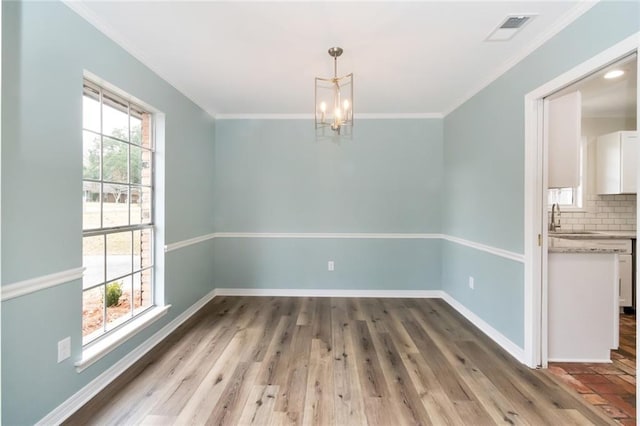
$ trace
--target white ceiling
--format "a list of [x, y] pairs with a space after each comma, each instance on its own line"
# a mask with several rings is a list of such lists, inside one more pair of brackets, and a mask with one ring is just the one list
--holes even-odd
[[[603, 69], [581, 82], [577, 83], [575, 89], [582, 91], [582, 115], [586, 117], [612, 117], [635, 118], [637, 106], [637, 58], [635, 54]], [[610, 80], [604, 79], [604, 74], [613, 69], [625, 70], [625, 74], [620, 77]]]
[[[68, 5], [212, 115], [222, 116], [249, 114], [313, 114], [313, 78], [332, 76], [332, 59], [326, 51], [330, 46], [340, 46], [345, 50], [338, 63], [338, 74], [354, 73], [354, 109], [356, 114], [446, 114], [463, 102], [594, 4], [578, 0], [573, 1], [477, 1], [463, 2], [445, 1], [307, 2], [289, 1], [267, 2], [222, 1], [208, 2], [166, 1], [160, 2], [104, 1], [69, 1]], [[508, 42], [489, 42], [483, 41], [508, 14], [537, 14], [536, 18]]]
[[[549, 96], [549, 99], [554, 99], [574, 91], [580, 91], [582, 100], [582, 116], [588, 118], [624, 118], [635, 119], [637, 106], [637, 54], [635, 53], [618, 60], [594, 72], [558, 91]], [[605, 74], [612, 70], [620, 70], [625, 71], [623, 75], [614, 79], [604, 79]]]

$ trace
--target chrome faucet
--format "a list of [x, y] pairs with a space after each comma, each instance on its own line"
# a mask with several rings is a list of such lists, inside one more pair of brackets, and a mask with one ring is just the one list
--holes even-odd
[[[561, 226], [560, 221], [560, 208], [558, 203], [554, 203], [552, 206], [551, 215], [551, 219], [549, 225], [549, 231], [554, 232]], [[555, 214], [556, 210], [557, 208], [557, 215]]]

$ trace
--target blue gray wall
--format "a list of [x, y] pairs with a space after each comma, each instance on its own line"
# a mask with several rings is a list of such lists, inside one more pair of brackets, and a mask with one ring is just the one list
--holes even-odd
[[[309, 120], [220, 120], [215, 124], [202, 110], [60, 3], [3, 3], [2, 142], [2, 285], [81, 266], [81, 87], [83, 70], [88, 70], [166, 113], [166, 161], [165, 242], [170, 243], [216, 232], [313, 233], [444, 233], [522, 254], [523, 248], [524, 123], [523, 96], [529, 91], [638, 30], [639, 9], [636, 2], [598, 4], [585, 15], [443, 120], [359, 120], [353, 140], [344, 144], [316, 143]], [[37, 421], [215, 287], [322, 289], [443, 289], [515, 343], [523, 346], [523, 264], [440, 240], [378, 239], [294, 239], [218, 238], [166, 253], [164, 271], [167, 303], [174, 305], [167, 316], [80, 374], [72, 365], [81, 355], [81, 282], [75, 281], [2, 303], [2, 423], [27, 424]], [[72, 359], [56, 364], [56, 341], [72, 336]], [[476, 277], [476, 291], [468, 290], [467, 278]], [[326, 260], [335, 260], [336, 272], [326, 271]]]
[[[9, 284], [82, 266], [81, 238], [82, 232], [82, 142], [81, 138], [83, 70], [87, 70], [158, 109], [166, 114], [166, 145], [162, 153], [166, 164], [165, 242], [169, 243], [213, 232], [212, 169], [214, 122], [207, 114], [64, 5], [57, 2], [2, 2], [2, 105], [2, 285]], [[42, 291], [2, 302], [2, 424], [29, 424], [37, 421], [203, 296], [213, 288], [211, 255], [212, 241], [167, 254], [164, 273], [166, 302], [174, 305], [165, 317], [83, 372], [78, 374], [72, 364], [81, 357], [81, 282], [77, 280]], [[67, 336], [72, 338], [72, 357], [57, 364], [57, 341]]]
[[[601, 2], [561, 32], [446, 117], [444, 121], [444, 186], [443, 233], [518, 253], [524, 253], [524, 95], [636, 32], [640, 29], [640, 7], [638, 2]], [[493, 268], [486, 268], [487, 253], [450, 246], [448, 242], [443, 253], [443, 289], [519, 346], [524, 346], [524, 264], [495, 258]], [[474, 291], [468, 288], [468, 275], [476, 278]]]
[[[385, 119], [381, 120], [359, 120], [352, 140], [339, 143], [316, 140], [312, 120], [218, 120], [216, 126], [214, 170], [216, 232], [287, 233], [439, 233], [442, 196], [442, 119]], [[215, 240], [215, 287], [225, 288], [384, 289], [440, 289], [440, 240], [368, 239], [291, 239], [221, 238]], [[327, 272], [328, 260], [335, 261], [335, 272]]]

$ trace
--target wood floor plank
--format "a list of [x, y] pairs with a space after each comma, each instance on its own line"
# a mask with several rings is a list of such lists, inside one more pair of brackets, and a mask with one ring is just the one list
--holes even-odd
[[143, 419], [139, 424], [141, 426], [162, 426], [174, 424], [176, 419], [174, 416], [149, 415], [146, 415]]
[[404, 365], [400, 355], [391, 337], [388, 332], [378, 333], [373, 332], [372, 336], [379, 355], [378, 357], [389, 388], [391, 397], [395, 404], [397, 417], [399, 419], [404, 419], [403, 424], [414, 424], [429, 425], [433, 424], [432, 420], [428, 414], [416, 389]]
[[256, 384], [269, 385], [278, 385], [282, 386], [286, 383], [288, 365], [291, 354], [291, 344], [296, 327], [296, 317], [290, 316], [282, 316], [279, 322], [261, 365], [261, 369], [256, 380]]
[[305, 394], [307, 387], [307, 382], [312, 335], [312, 331], [311, 326], [303, 325], [305, 326], [296, 326], [292, 340], [291, 347], [291, 352], [288, 360], [287, 375], [286, 381], [284, 385], [280, 386], [278, 396], [275, 407], [275, 411], [290, 413], [296, 413], [288, 418], [297, 418], [301, 419], [304, 411], [304, 406]]
[[215, 425], [220, 426], [237, 424], [253, 387], [260, 368], [260, 363], [256, 362], [241, 362], [236, 368], [227, 386], [224, 390], [222, 395], [206, 422], [207, 425]]
[[204, 424], [215, 407], [236, 368], [240, 361], [238, 355], [246, 344], [247, 333], [245, 329], [237, 331], [231, 341], [209, 371], [179, 414], [177, 418], [177, 423], [184, 424]]
[[151, 410], [151, 414], [162, 415], [177, 416], [205, 377], [208, 371], [204, 366], [218, 359], [220, 355], [225, 349], [237, 331], [235, 327], [228, 325], [221, 328], [220, 333], [214, 335], [209, 339], [201, 339], [197, 349], [192, 357], [182, 358], [180, 367], [175, 374], [171, 375], [165, 383], [165, 387], [163, 392]]
[[335, 423], [335, 417], [333, 395], [334, 390], [333, 379], [333, 372], [332, 353], [326, 342], [320, 339], [313, 338], [312, 341], [306, 392], [303, 416], [303, 424], [322, 426], [323, 425], [330, 425]]
[[372, 298], [365, 298], [361, 299], [358, 299], [358, 306], [365, 318], [372, 332], [388, 332], [387, 325], [387, 319], [389, 315], [381, 305], [378, 299]]
[[319, 298], [316, 302], [315, 311], [312, 324], [312, 335], [313, 339], [320, 340], [326, 347], [331, 352], [332, 341], [331, 330], [331, 322], [332, 300], [329, 298]]
[[[471, 397], [466, 401], [454, 401], [457, 407], [461, 406], [468, 410], [473, 410], [474, 416], [481, 423], [491, 423], [491, 418], [495, 422], [500, 423], [506, 421], [512, 424], [522, 424], [521, 420], [513, 404], [473, 362], [455, 343], [463, 341], [450, 335], [449, 331], [443, 329], [441, 324], [437, 324], [429, 317], [417, 315], [413, 306], [409, 311], [413, 318], [430, 338], [433, 344], [439, 348], [450, 369], [456, 372], [464, 385], [470, 391], [464, 391]], [[421, 352], [416, 358], [424, 357], [425, 353]], [[450, 325], [451, 329], [455, 329], [455, 325]], [[429, 366], [435, 364], [430, 361]]]
[[396, 425], [400, 424], [394, 414], [394, 408], [389, 398], [383, 397], [370, 397], [366, 396], [363, 398], [367, 423], [369, 425], [379, 425], [383, 426], [390, 425]]
[[360, 385], [355, 359], [355, 352], [351, 332], [352, 327], [347, 314], [347, 299], [338, 299], [334, 301], [335, 308], [332, 312], [332, 330], [334, 361], [333, 371], [334, 375], [334, 402], [336, 425], [366, 425], [366, 419], [363, 409], [362, 391]]
[[523, 425], [592, 425], [612, 424], [611, 420], [588, 405], [575, 391], [567, 390], [546, 372], [532, 370], [519, 363], [442, 300], [322, 298], [218, 297], [186, 323], [64, 423], [73, 425], [152, 424], [359, 425], [487, 425], [500, 424]]
[[276, 398], [278, 393], [278, 386], [263, 386], [259, 385], [253, 387], [237, 424], [240, 425], [268, 425], [272, 416]]
[[404, 326], [426, 361], [428, 362], [437, 379], [440, 383], [448, 396], [453, 401], [471, 401], [470, 392], [467, 387], [461, 380], [457, 371], [451, 369], [451, 365], [444, 356], [441, 350], [427, 333], [417, 322], [412, 320], [403, 322]]
[[361, 388], [365, 397], [381, 398], [388, 397], [389, 394], [387, 385], [370, 334], [367, 321], [353, 321], [353, 340], [356, 356], [356, 362]]
[[312, 319], [314, 314], [317, 301], [313, 298], [303, 298], [301, 302], [301, 306], [298, 315], [296, 324], [302, 326], [312, 326]]
[[[454, 404], [447, 396], [431, 369], [420, 354], [420, 353], [402, 353], [402, 359], [414, 386], [430, 416], [435, 424], [457, 425], [462, 423], [462, 419], [458, 414], [458, 408], [459, 404]], [[482, 416], [476, 416], [477, 420]]]

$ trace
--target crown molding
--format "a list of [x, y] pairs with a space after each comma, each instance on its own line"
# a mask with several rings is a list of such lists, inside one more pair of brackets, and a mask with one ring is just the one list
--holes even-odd
[[201, 109], [210, 115], [215, 118], [207, 109], [197, 101], [187, 95], [170, 82], [170, 79], [153, 67], [151, 63], [143, 53], [136, 49], [123, 37], [113, 28], [102, 20], [81, 1], [73, 0], [61, 0], [62, 3], [115, 43], [159, 77], [163, 81], [177, 91], [183, 96], [188, 99]]
[[443, 111], [443, 116], [447, 116], [484, 89], [544, 44], [597, 4], [601, 0], [581, 0], [578, 4], [571, 9], [562, 17], [557, 21], [546, 31], [542, 33], [514, 56], [504, 62], [497, 68], [489, 76], [460, 98]]
[[[455, 110], [485, 88], [502, 75], [598, 3], [601, 0], [582, 0], [546, 31], [536, 38], [516, 55], [506, 61], [485, 79], [441, 112], [415, 113], [354, 113], [354, 119], [442, 119]], [[68, 0], [61, 0], [65, 5], [130, 54], [168, 84], [196, 105], [215, 119], [223, 120], [228, 119], [313, 119], [315, 115], [306, 113], [299, 114], [265, 113], [244, 113], [222, 114], [209, 110], [172, 84], [167, 77], [152, 66], [144, 54], [135, 48], [111, 26], [106, 23], [80, 1]]]

